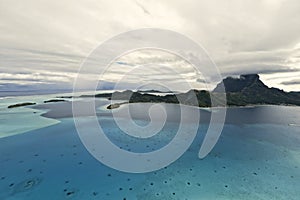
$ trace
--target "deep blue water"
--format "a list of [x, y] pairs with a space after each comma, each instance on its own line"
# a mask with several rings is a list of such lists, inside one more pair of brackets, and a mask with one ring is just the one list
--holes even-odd
[[[202, 199], [281, 199], [298, 200], [300, 195], [300, 126], [300, 109], [296, 107], [272, 106], [262, 106], [250, 108], [229, 108], [227, 119], [220, 139], [211, 153], [201, 161], [198, 157], [198, 152], [208, 125], [205, 121], [201, 123], [195, 140], [186, 153], [179, 159], [167, 167], [157, 171], [143, 174], [135, 174], [120, 172], [105, 166], [91, 156], [82, 144], [76, 131], [72, 117], [60, 119], [60, 123], [47, 127], [0, 139], [0, 200], [24, 200], [97, 199], [101, 200], [162, 199], [193, 199], [197, 200]], [[149, 151], [160, 148], [166, 144], [177, 130], [176, 122], [172, 121], [168, 122], [160, 134], [147, 140], [139, 141], [128, 139], [114, 123], [112, 118], [108, 116], [99, 118], [103, 128], [108, 137], [117, 145], [131, 151]]]

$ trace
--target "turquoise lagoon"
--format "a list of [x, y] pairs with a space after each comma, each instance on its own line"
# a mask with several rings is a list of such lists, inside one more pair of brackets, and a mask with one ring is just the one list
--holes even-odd
[[[261, 200], [281, 199], [298, 200], [300, 196], [300, 107], [272, 106], [263, 106], [239, 108], [229, 108], [225, 125], [220, 139], [215, 147], [207, 157], [200, 160], [197, 155], [208, 126], [208, 121], [204, 119], [209, 116], [209, 110], [199, 110], [203, 119], [200, 124], [196, 138], [188, 150], [176, 161], [167, 167], [157, 171], [141, 174], [124, 173], [110, 168], [100, 163], [85, 149], [78, 136], [72, 117], [64, 115], [48, 118], [46, 113], [53, 109], [54, 115], [58, 108], [66, 108], [70, 106], [70, 102], [48, 104], [50, 108], [34, 107], [7, 109], [7, 105], [27, 101], [33, 101], [43, 105], [42, 101], [58, 95], [35, 96], [2, 98], [0, 104], [0, 200], [59, 200], [69, 199], [88, 200], [92, 199], [107, 200], [153, 200], [157, 199], [200, 200], [254, 199]], [[134, 139], [124, 134], [115, 123], [109, 111], [104, 108], [108, 100], [99, 100], [97, 111], [100, 123], [104, 131], [111, 141], [120, 147], [132, 151], [150, 151], [159, 149], [171, 140], [178, 127], [176, 120], [169, 120], [159, 134], [146, 140]], [[140, 124], [147, 123], [147, 118], [136, 119]], [[180, 108], [176, 105], [163, 105], [175, 110]], [[88, 125], [89, 116], [85, 117]], [[69, 112], [60, 109], [60, 112]]]

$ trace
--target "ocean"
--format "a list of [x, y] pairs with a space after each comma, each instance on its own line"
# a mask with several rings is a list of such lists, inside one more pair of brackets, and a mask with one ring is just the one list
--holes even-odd
[[[44, 106], [43, 101], [61, 95], [41, 95], [35, 96], [1, 98], [0, 103], [0, 200], [62, 200], [66, 199], [83, 200], [97, 199], [102, 200], [153, 200], [157, 199], [200, 200], [251, 200], [255, 199], [260, 200], [280, 199], [285, 200], [299, 200], [300, 193], [300, 108], [291, 106], [260, 106], [228, 108], [225, 124], [220, 138], [213, 150], [203, 159], [199, 159], [198, 152], [209, 125], [210, 109], [199, 109], [200, 115], [200, 122], [191, 122], [200, 124], [196, 136], [191, 145], [181, 157], [169, 165], [158, 170], [146, 173], [126, 173], [111, 168], [101, 163], [90, 154], [81, 141], [75, 127], [74, 120], [70, 114], [71, 102], [50, 103]], [[106, 110], [107, 100], [101, 99], [96, 102], [98, 120], [104, 132], [113, 144], [123, 149], [134, 152], [149, 152], [161, 149], [172, 140], [178, 128], [179, 105], [160, 105], [167, 109], [167, 114], [171, 112], [171, 117], [157, 135], [147, 138], [133, 138], [125, 134], [117, 125], [111, 112], [117, 112], [131, 105], [135, 123], [145, 126], [149, 121], [149, 116], [142, 113], [152, 104], [139, 104], [123, 105], [115, 111]], [[36, 102], [40, 105], [19, 108], [7, 109], [7, 105], [28, 101]], [[82, 116], [88, 125], [90, 116]]]

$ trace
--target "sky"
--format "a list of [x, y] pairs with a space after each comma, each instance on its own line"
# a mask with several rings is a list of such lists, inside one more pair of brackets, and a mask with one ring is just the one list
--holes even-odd
[[[49, 90], [70, 89], [84, 60], [103, 42], [120, 33], [142, 28], [158, 28], [171, 30], [187, 36], [202, 46], [218, 68], [222, 77], [233, 76], [250, 73], [259, 73], [262, 80], [270, 87], [277, 87], [286, 91], [300, 91], [300, 0], [211, 0], [207, 1], [195, 0], [163, 0], [159, 1], [149, 0], [124, 0], [120, 1], [86, 0], [28, 0], [24, 1], [16, 0], [0, 0], [0, 91], [35, 90]], [[213, 88], [215, 83], [203, 84], [201, 76], [191, 65], [178, 56], [158, 50], [140, 50], [125, 55], [117, 59], [100, 79], [103, 84], [103, 88], [110, 89], [114, 82], [118, 82], [126, 74], [130, 74], [125, 80], [126, 84], [120, 84], [125, 88], [138, 84], [142, 85], [162, 81], [167, 84], [180, 85], [184, 79], [195, 88]], [[100, 62], [96, 64], [102, 67], [107, 64]], [[181, 76], [172, 72], [172, 68]], [[95, 75], [91, 72], [87, 77]], [[132, 69], [136, 70], [130, 73]]]

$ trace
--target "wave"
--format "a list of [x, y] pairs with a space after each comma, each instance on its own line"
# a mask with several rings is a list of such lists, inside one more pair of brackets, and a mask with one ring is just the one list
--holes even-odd
[[300, 128], [300, 124], [297, 124], [291, 123], [287, 125], [292, 126], [299, 126]]

